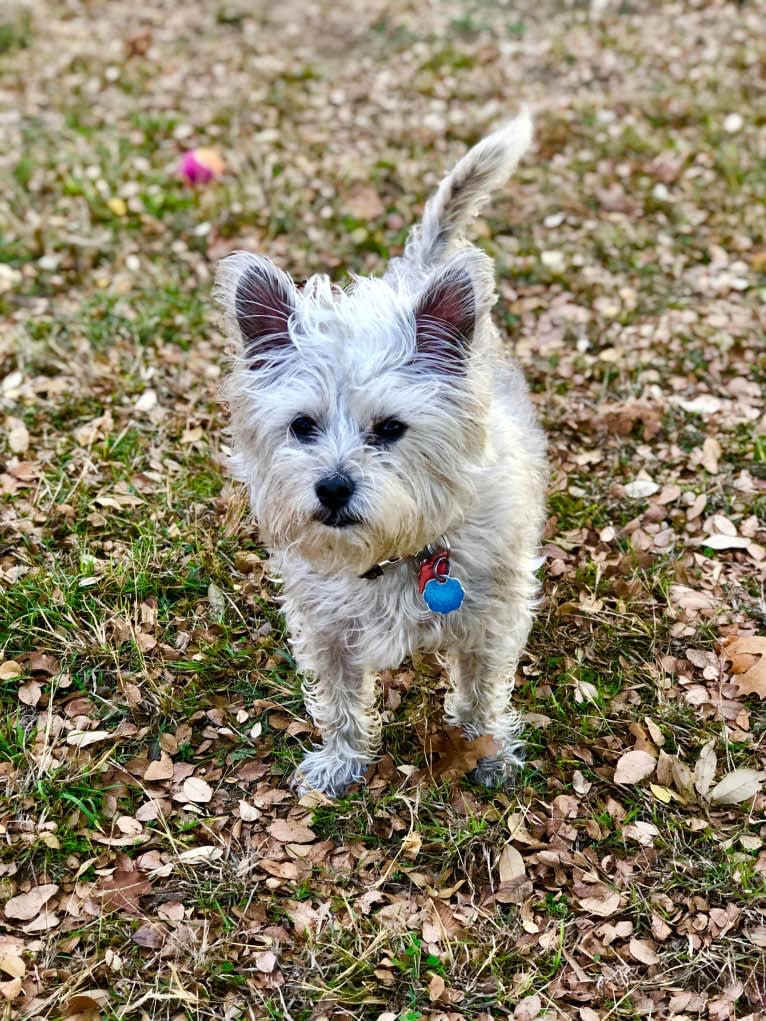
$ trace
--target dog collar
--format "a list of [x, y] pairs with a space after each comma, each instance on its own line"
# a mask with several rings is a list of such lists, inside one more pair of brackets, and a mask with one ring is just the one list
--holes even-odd
[[396, 557], [381, 561], [360, 576], [365, 579], [372, 580], [381, 576], [390, 568], [408, 560], [414, 560], [418, 569], [418, 581], [419, 591], [429, 609], [436, 613], [447, 614], [461, 607], [465, 593], [463, 587], [459, 580], [450, 576], [450, 544], [445, 534], [413, 555]]

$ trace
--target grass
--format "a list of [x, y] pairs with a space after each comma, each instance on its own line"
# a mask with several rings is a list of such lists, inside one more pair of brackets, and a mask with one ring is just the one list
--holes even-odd
[[[720, 551], [706, 544], [716, 514], [739, 530], [764, 514], [760, 319], [764, 184], [757, 131], [764, 16], [752, 5], [610, 5], [599, 22], [580, 4], [397, 4], [380, 10], [306, 9], [295, 37], [290, 13], [225, 3], [141, 14], [120, 0], [92, 9], [47, 2], [12, 5], [0, 17], [0, 78], [10, 113], [3, 121], [0, 272], [0, 479], [4, 535], [0, 558], [0, 979], [7, 1017], [101, 1016], [105, 1018], [444, 1021], [524, 1017], [627, 1021], [688, 1013], [710, 1021], [760, 1016], [764, 1000], [763, 952], [754, 938], [764, 897], [762, 794], [731, 807], [682, 793], [683, 766], [693, 771], [705, 742], [715, 741], [717, 774], [763, 767], [761, 702], [740, 697], [717, 650], [722, 636], [764, 627], [761, 563], [746, 550]], [[508, 792], [429, 776], [423, 737], [438, 730], [446, 681], [437, 663], [419, 661], [385, 679], [384, 757], [367, 782], [335, 802], [297, 802], [287, 782], [312, 734], [264, 555], [239, 490], [223, 473], [227, 439], [218, 391], [227, 353], [210, 293], [215, 261], [233, 246], [265, 251], [300, 279], [313, 272], [376, 272], [399, 250], [439, 172], [523, 96], [537, 105], [537, 151], [477, 227], [499, 270], [498, 323], [520, 359], [550, 438], [552, 476], [540, 615], [517, 679], [516, 706], [529, 717], [527, 762]], [[174, 172], [183, 148], [219, 144], [228, 173], [210, 189], [187, 190]], [[657, 773], [636, 784], [614, 783], [616, 762], [640, 746], [658, 757]], [[23, 920], [4, 910], [13, 897], [56, 885], [47, 909]], [[681, 492], [668, 503], [627, 497], [625, 485], [642, 476]], [[345, 204], [371, 186], [383, 203], [369, 220]], [[620, 417], [637, 400], [657, 414], [619, 429]], [[708, 436], [722, 445], [717, 474], [700, 461]], [[721, 408], [696, 415], [679, 402], [714, 395]], [[303, 842], [273, 836], [277, 823], [312, 832]], [[144, 892], [114, 900], [114, 876]], [[684, 608], [682, 589], [711, 599], [700, 609]], [[682, 992], [701, 998], [687, 1008], [672, 1000]], [[737, 986], [730, 1008], [714, 1005]]]

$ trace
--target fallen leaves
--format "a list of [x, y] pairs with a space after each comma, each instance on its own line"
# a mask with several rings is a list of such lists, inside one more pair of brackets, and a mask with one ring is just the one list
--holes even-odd
[[24, 921], [32, 919], [40, 913], [43, 908], [59, 890], [59, 886], [55, 884], [42, 884], [25, 893], [16, 896], [7, 901], [4, 907], [4, 913], [7, 918]]
[[632, 499], [644, 499], [660, 491], [660, 486], [655, 482], [647, 478], [645, 479], [637, 479], [625, 485], [625, 493]]
[[660, 963], [660, 959], [656, 952], [656, 945], [647, 940], [632, 938], [629, 942], [628, 946], [631, 956], [636, 960], [645, 965], [655, 965]]
[[716, 773], [717, 765], [717, 757], [715, 751], [716, 739], [711, 739], [702, 748], [694, 768], [694, 787], [700, 796], [706, 797]]
[[766, 772], [745, 768], [732, 771], [724, 776], [710, 792], [709, 799], [713, 804], [724, 805], [736, 805], [748, 800], [756, 795], [762, 788], [763, 782], [766, 778]]
[[147, 765], [143, 774], [144, 780], [149, 783], [163, 781], [172, 779], [174, 774], [174, 765], [171, 757], [167, 752], [162, 751], [159, 758], [151, 760]]
[[79, 748], [86, 748], [94, 744], [113, 739], [115, 735], [111, 731], [97, 730], [82, 731], [76, 730], [72, 730], [67, 735], [66, 740], [69, 745]]
[[615, 770], [614, 779], [616, 783], [629, 785], [638, 783], [645, 779], [653, 773], [656, 765], [656, 760], [654, 756], [645, 751], [639, 750], [633, 750], [622, 755], [618, 762]]
[[141, 914], [140, 901], [141, 897], [152, 893], [153, 888], [143, 871], [136, 869], [131, 862], [129, 867], [117, 869], [94, 889], [93, 896], [99, 896], [104, 911], [120, 911], [130, 915], [137, 916]]
[[271, 836], [280, 841], [286, 843], [294, 843], [301, 844], [313, 842], [316, 838], [316, 834], [308, 827], [290, 819], [277, 819], [268, 827], [268, 831]]
[[587, 913], [606, 918], [611, 916], [617, 912], [623, 905], [623, 901], [619, 893], [616, 892], [602, 898], [596, 897], [584, 897], [579, 900], [580, 907]]
[[730, 637], [723, 642], [723, 657], [731, 663], [732, 679], [741, 696], [755, 695], [762, 699], [766, 699], [766, 637], [755, 635], [744, 635], [736, 637]]
[[427, 735], [424, 744], [426, 753], [431, 759], [431, 773], [435, 779], [451, 778], [458, 779], [475, 769], [480, 760], [497, 754], [497, 747], [493, 739], [486, 734], [473, 739], [467, 739], [460, 728], [452, 727], [445, 727], [436, 733]]
[[[758, 5], [682, 4], [672, 17], [649, 3], [633, 18], [599, 3], [606, 35], [585, 24], [582, 4], [551, 5], [507, 51], [507, 8], [483, 4], [467, 18], [451, 0], [416, 18], [393, 4], [387, 33], [361, 7], [350, 46], [338, 10], [320, 2], [301, 11], [301, 65], [284, 39], [294, 12], [180, 9], [170, 32], [148, 17], [134, 36], [129, 8], [119, 1], [34, 29], [23, 52], [4, 51], [1, 74], [14, 116], [5, 119], [7, 265], [0, 264], [8, 364], [0, 381], [4, 544], [0, 580], [12, 624], [4, 654], [0, 837], [0, 995], [13, 1016], [200, 1013], [233, 1018], [252, 1009], [292, 1016], [343, 1010], [343, 998], [385, 1021], [407, 1012], [445, 1021], [480, 1011], [533, 1021], [554, 1013], [595, 1021], [620, 1012], [724, 1021], [762, 1011], [762, 990], [747, 980], [766, 943], [751, 903], [765, 869], [761, 729], [763, 649], [754, 640], [766, 554], [762, 517], [762, 218], [756, 176], [731, 172], [758, 163], [758, 126], [745, 108], [764, 21]], [[349, 799], [295, 798], [285, 777], [311, 736], [245, 499], [212, 463], [225, 439], [215, 398], [223, 352], [207, 295], [213, 262], [222, 247], [264, 248], [302, 279], [318, 270], [382, 270], [382, 252], [398, 250], [429, 183], [484, 125], [503, 115], [495, 100], [519, 84], [545, 95], [537, 125], [551, 207], [540, 215], [539, 166], [522, 165], [512, 200], [497, 194], [496, 239], [501, 331], [519, 353], [550, 428], [552, 520], [542, 581], [545, 604], [516, 681], [530, 736], [528, 762], [514, 788], [489, 792], [463, 779], [494, 747], [439, 730], [444, 674], [418, 665], [385, 683], [386, 755]], [[226, 191], [179, 195], [172, 175], [179, 149], [206, 142], [227, 147]], [[54, 880], [60, 889], [21, 919], [3, 909]], [[424, 717], [434, 737], [417, 738], [409, 724]], [[248, 132], [240, 131], [242, 96], [248, 95]]]
[[213, 796], [213, 791], [210, 785], [203, 779], [196, 777], [188, 777], [183, 783], [181, 790], [184, 798], [191, 802], [205, 804], [211, 801]]
[[10, 450], [15, 454], [24, 454], [29, 449], [30, 441], [30, 436], [27, 428], [25, 424], [21, 419], [10, 417], [6, 419], [5, 427], [7, 440]]

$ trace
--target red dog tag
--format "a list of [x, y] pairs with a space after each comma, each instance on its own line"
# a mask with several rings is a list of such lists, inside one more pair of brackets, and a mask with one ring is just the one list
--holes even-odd
[[420, 564], [419, 571], [419, 592], [422, 596], [426, 585], [430, 580], [446, 577], [449, 573], [449, 553], [445, 550], [438, 550]]

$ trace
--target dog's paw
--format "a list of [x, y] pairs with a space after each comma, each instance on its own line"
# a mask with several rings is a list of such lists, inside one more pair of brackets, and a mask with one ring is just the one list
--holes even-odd
[[[467, 774], [469, 780], [491, 788], [507, 787], [512, 786], [518, 769], [522, 766], [524, 745], [519, 736], [519, 719], [515, 713], [509, 712], [491, 736], [494, 742], [494, 753], [478, 760], [476, 767]], [[463, 727], [465, 736], [469, 739], [478, 737], [476, 725], [468, 724]]]
[[516, 758], [510, 759], [497, 756], [481, 758], [474, 769], [467, 774], [469, 781], [480, 784], [489, 788], [496, 788], [512, 786], [519, 764]]
[[318, 790], [332, 797], [340, 797], [349, 785], [364, 778], [371, 761], [363, 758], [343, 758], [322, 747], [314, 751], [307, 753], [291, 779], [291, 784], [301, 796], [311, 790]]

